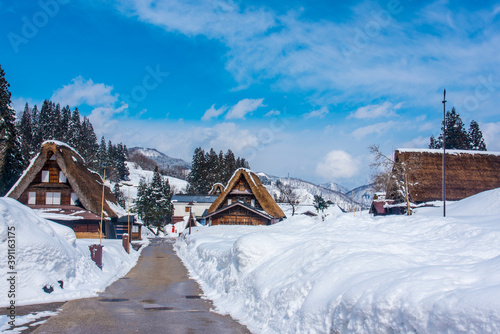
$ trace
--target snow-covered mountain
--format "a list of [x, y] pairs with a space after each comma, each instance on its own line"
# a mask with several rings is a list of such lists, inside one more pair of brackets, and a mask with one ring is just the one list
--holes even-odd
[[165, 169], [178, 166], [178, 167], [182, 167], [187, 169], [191, 169], [191, 164], [181, 159], [171, 157], [153, 148], [134, 147], [129, 149], [129, 154], [137, 153], [138, 152], [157, 163], [160, 168]]
[[372, 184], [368, 184], [370, 185], [364, 185], [345, 192], [344, 193], [349, 197], [353, 197], [355, 201], [361, 204], [366, 208], [370, 207], [375, 191]]
[[345, 194], [350, 190], [343, 186], [333, 182], [329, 182], [329, 183], [320, 184], [321, 187], [339, 192]]
[[354, 201], [348, 196], [338, 191], [333, 190], [302, 180], [294, 178], [284, 178], [273, 176], [260, 172], [257, 174], [269, 192], [273, 197], [280, 193], [275, 183], [279, 180], [282, 184], [289, 184], [301, 198], [301, 204], [312, 204], [315, 195], [321, 195], [325, 200], [329, 200], [338, 205], [343, 211], [352, 211], [353, 205], [356, 210], [365, 209], [370, 206], [359, 203], [355, 200]]

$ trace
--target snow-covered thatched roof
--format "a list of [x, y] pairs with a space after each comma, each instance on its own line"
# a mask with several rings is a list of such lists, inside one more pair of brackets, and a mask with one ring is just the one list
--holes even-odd
[[210, 214], [218, 210], [222, 207], [227, 196], [237, 184], [240, 178], [244, 178], [250, 187], [251, 191], [262, 208], [267, 214], [275, 218], [282, 218], [286, 216], [274, 200], [265, 187], [264, 187], [259, 178], [252, 170], [241, 168], [236, 170], [224, 190], [209, 208], [207, 214]]
[[[57, 163], [63, 173], [69, 182], [71, 187], [78, 197], [85, 209], [100, 216], [103, 186], [100, 175], [92, 171], [87, 168], [83, 159], [77, 151], [70, 146], [64, 143], [55, 141], [48, 141], [43, 143], [40, 153], [31, 162], [28, 168], [18, 181], [8, 193], [7, 196], [15, 199], [19, 199], [23, 193], [30, 185], [49, 159], [54, 155]], [[112, 203], [116, 204], [116, 199], [108, 187], [104, 187], [105, 198], [103, 210], [106, 217], [117, 217], [117, 213], [112, 209], [108, 203]]]

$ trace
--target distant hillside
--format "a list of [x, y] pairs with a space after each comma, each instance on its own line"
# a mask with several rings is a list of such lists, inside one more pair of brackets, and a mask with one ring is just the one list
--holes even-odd
[[[312, 204], [315, 195], [321, 195], [325, 200], [329, 200], [338, 205], [343, 211], [352, 211], [353, 205], [352, 199], [348, 196], [338, 191], [332, 190], [303, 180], [292, 178], [284, 178], [268, 175], [264, 173], [257, 173], [262, 182], [266, 187], [270, 194], [274, 197], [274, 195], [280, 193], [276, 186], [278, 180], [284, 184], [290, 184], [293, 189], [301, 196], [301, 204]], [[355, 210], [365, 209], [368, 207], [362, 203], [358, 203], [355, 199], [354, 204]]]
[[170, 157], [163, 153], [153, 148], [133, 147], [128, 150], [130, 155], [139, 153], [148, 158], [152, 160], [157, 164], [160, 169], [166, 169], [174, 167], [181, 167], [187, 169], [191, 169], [191, 164], [181, 159], [175, 158]]
[[345, 194], [349, 197], [353, 196], [355, 201], [362, 204], [365, 208], [369, 208], [371, 204], [375, 191], [372, 184], [368, 185], [364, 185], [356, 188], [352, 190], [346, 191]]
[[331, 182], [329, 183], [320, 184], [321, 187], [339, 192], [345, 194], [350, 190], [348, 189], [343, 186], [333, 182]]

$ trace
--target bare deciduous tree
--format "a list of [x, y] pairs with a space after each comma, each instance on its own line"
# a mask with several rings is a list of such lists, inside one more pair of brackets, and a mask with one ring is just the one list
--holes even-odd
[[277, 203], [278, 202], [285, 203], [289, 204], [292, 208], [292, 217], [295, 213], [297, 205], [301, 203], [301, 198], [289, 184], [285, 184], [279, 180], [275, 183], [280, 193], [278, 197], [277, 195], [275, 199]]
[[383, 154], [380, 150], [379, 145], [369, 145], [370, 153], [374, 155], [374, 161], [370, 165], [371, 169], [376, 169], [376, 171], [372, 176], [372, 181], [376, 191], [386, 191], [387, 195], [387, 198], [402, 202], [406, 202], [408, 215], [412, 215], [412, 210], [410, 205], [411, 197], [409, 187], [412, 183], [412, 171], [417, 168], [417, 162], [413, 159], [408, 159], [404, 161], [398, 161]]

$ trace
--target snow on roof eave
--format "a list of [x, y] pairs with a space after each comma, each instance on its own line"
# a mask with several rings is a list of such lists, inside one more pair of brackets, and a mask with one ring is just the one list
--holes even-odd
[[30, 164], [28, 166], [23, 172], [16, 182], [10, 189], [5, 196], [5, 197], [9, 197], [11, 193], [20, 183], [26, 175], [28, 171], [32, 168], [35, 162], [39, 156], [40, 154], [40, 152], [39, 152], [30, 160]]
[[[463, 150], [447, 149], [446, 152], [448, 154], [452, 154], [456, 155], [461, 154], [474, 154], [491, 155], [500, 156], [500, 152], [492, 151], [487, 151], [467, 150]], [[399, 148], [394, 151], [405, 152], [426, 153], [440, 154], [444, 153], [442, 149], [429, 149], [409, 148]]]

